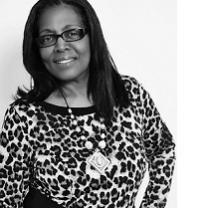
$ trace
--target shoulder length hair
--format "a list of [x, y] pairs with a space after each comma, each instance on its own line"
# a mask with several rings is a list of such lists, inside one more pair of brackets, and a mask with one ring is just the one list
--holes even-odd
[[35, 40], [38, 35], [38, 22], [41, 12], [45, 9], [52, 6], [63, 4], [67, 4], [73, 6], [76, 11], [81, 15], [83, 22], [88, 29], [90, 41], [91, 57], [89, 67], [88, 96], [91, 95], [98, 114], [108, 120], [113, 116], [113, 106], [127, 106], [129, 103], [129, 98], [120, 74], [118, 72], [115, 64], [108, 50], [103, 34], [99, 20], [94, 10], [87, 0], [40, 0], [32, 7], [25, 26], [23, 44], [23, 62], [26, 69], [31, 76], [33, 83], [30, 90], [24, 90], [18, 87], [17, 96], [19, 98], [23, 98], [30, 102], [44, 101], [52, 92], [60, 86], [59, 80], [52, 76], [46, 69], [41, 59], [38, 47]]

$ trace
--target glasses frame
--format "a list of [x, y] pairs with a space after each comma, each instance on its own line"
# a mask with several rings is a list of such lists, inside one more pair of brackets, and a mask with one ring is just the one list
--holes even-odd
[[[36, 43], [38, 44], [39, 48], [46, 48], [51, 46], [56, 45], [57, 42], [60, 37], [66, 42], [73, 42], [78, 41], [84, 38], [85, 36], [88, 32], [87, 28], [71, 28], [73, 29], [69, 29], [65, 31], [60, 34], [53, 34], [43, 35], [36, 38]], [[70, 40], [66, 39], [64, 35], [66, 32], [73, 31], [73, 30], [77, 30], [81, 31], [81, 33], [82, 35], [77, 39]], [[55, 41], [52, 43], [48, 45], [44, 46], [40, 43], [40, 38], [45, 36], [51, 36], [55, 37]]]

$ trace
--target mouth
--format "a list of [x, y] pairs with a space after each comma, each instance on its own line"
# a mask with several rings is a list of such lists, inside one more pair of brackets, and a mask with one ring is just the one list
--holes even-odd
[[76, 59], [74, 58], [70, 58], [68, 59], [60, 59], [54, 60], [54, 63], [62, 65], [60, 64], [68, 64], [74, 61]]

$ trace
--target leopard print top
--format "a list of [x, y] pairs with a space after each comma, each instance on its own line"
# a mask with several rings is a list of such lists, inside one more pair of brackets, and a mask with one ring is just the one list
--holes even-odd
[[[152, 100], [147, 92], [134, 78], [127, 76], [123, 76], [126, 88], [130, 98], [131, 104], [128, 108], [114, 107], [114, 115], [108, 127], [106, 127], [106, 142], [107, 144], [102, 153], [109, 159], [110, 163], [103, 173], [99, 173], [87, 162], [87, 158], [93, 153], [84, 146], [84, 140], [88, 140], [92, 135], [92, 131], [96, 132], [94, 139], [95, 144], [99, 138], [98, 120], [95, 115], [96, 114], [93, 107], [83, 109], [81, 114], [76, 112], [76, 108], [72, 109], [73, 113], [76, 117], [78, 122], [77, 126], [73, 124], [65, 107], [57, 106], [43, 102], [39, 103], [28, 103], [20, 99], [11, 104], [7, 110], [6, 113], [0, 136], [0, 207], [5, 208], [23, 208], [23, 202], [29, 191], [29, 187], [39, 191], [52, 201], [64, 208], [75, 208], [79, 207], [92, 208], [135, 208], [135, 199], [146, 170], [146, 164], [148, 164], [149, 178], [149, 183], [142, 201], [140, 208], [162, 208], [166, 205], [167, 194], [169, 191], [174, 167], [175, 155], [174, 149], [175, 145], [168, 129], [162, 120]], [[78, 125], [83, 128], [82, 133], [85, 139], [80, 139], [80, 134], [76, 131]]]

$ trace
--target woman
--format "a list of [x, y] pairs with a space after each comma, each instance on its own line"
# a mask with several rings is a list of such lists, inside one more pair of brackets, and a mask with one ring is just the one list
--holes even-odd
[[140, 84], [132, 77], [120, 75], [109, 53], [104, 39], [99, 21], [94, 10], [86, 0], [39, 0], [33, 7], [29, 15], [25, 28], [23, 46], [23, 60], [26, 69], [32, 77], [33, 85], [27, 92], [19, 88], [16, 101], [10, 105], [6, 113], [0, 139], [0, 185], [0, 207], [8, 208], [59, 207], [73, 208], [78, 207], [90, 208], [95, 207], [100, 208], [135, 207], [134, 201], [148, 165], [150, 180], [140, 207], [164, 207], [166, 203], [166, 196], [170, 189], [175, 157], [172, 136], [160, 116], [150, 96]]

